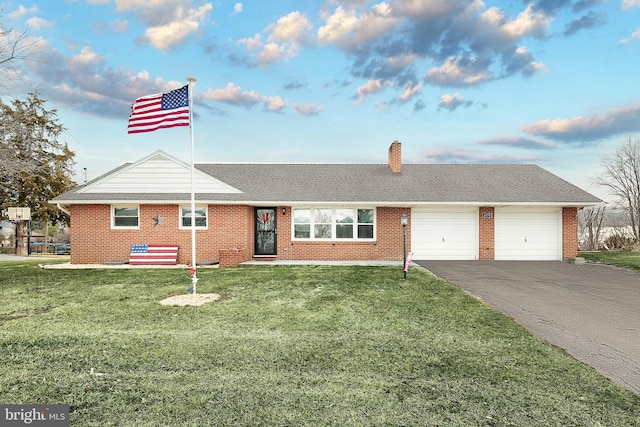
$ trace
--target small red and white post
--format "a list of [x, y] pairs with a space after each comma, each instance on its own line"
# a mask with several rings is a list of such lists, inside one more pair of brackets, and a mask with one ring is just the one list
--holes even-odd
[[404, 272], [406, 273], [409, 269], [412, 259], [413, 254], [411, 251], [407, 256], [404, 266]]

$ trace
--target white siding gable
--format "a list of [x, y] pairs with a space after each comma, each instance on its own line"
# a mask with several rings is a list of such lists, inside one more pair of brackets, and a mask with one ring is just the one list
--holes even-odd
[[[136, 162], [115, 171], [91, 183], [76, 192], [80, 193], [191, 193], [191, 166], [161, 151], [158, 151]], [[196, 169], [194, 176], [194, 188], [196, 193], [241, 193], [241, 191], [219, 180]]]

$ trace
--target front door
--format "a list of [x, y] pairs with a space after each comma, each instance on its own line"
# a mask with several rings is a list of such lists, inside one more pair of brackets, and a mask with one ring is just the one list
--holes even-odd
[[255, 208], [255, 255], [277, 255], [276, 224], [276, 208]]

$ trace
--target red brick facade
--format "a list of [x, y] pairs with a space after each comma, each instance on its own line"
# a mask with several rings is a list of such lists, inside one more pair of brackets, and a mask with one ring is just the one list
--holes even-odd
[[[178, 263], [191, 265], [191, 229], [179, 229], [178, 205], [139, 205], [139, 230], [111, 230], [111, 205], [72, 205], [70, 210], [72, 219], [71, 234], [72, 253], [70, 262], [78, 264], [101, 263], [112, 261], [127, 261], [132, 243], [179, 244]], [[284, 260], [403, 260], [403, 233], [400, 218], [404, 212], [410, 217], [410, 208], [377, 208], [376, 240], [367, 242], [352, 241], [308, 242], [291, 239], [291, 207], [277, 207], [277, 259]], [[252, 258], [254, 249], [254, 207], [239, 205], [210, 205], [208, 209], [209, 221], [208, 230], [196, 230], [197, 261], [210, 261], [219, 262], [221, 266], [237, 265]], [[410, 248], [410, 231], [408, 226], [406, 247]], [[156, 225], [153, 217], [161, 217], [160, 224]]]
[[[70, 209], [71, 215], [71, 262], [77, 264], [104, 263], [110, 261], [127, 261], [132, 243], [179, 244], [178, 263], [191, 265], [191, 229], [180, 229], [178, 217], [179, 209], [178, 205], [139, 205], [139, 230], [116, 230], [111, 228], [111, 205], [72, 205]], [[408, 217], [406, 235], [408, 252], [411, 247], [411, 208], [379, 207], [376, 211], [376, 241], [304, 241], [292, 239], [291, 207], [281, 206], [276, 208], [277, 216], [277, 260], [392, 260], [401, 261], [403, 257], [403, 232], [400, 218], [405, 213]], [[233, 266], [252, 258], [254, 251], [254, 207], [241, 205], [209, 205], [208, 210], [208, 229], [196, 231], [197, 251], [197, 261], [210, 261], [219, 262], [221, 266]], [[494, 207], [479, 207], [479, 260], [494, 260]], [[562, 253], [563, 259], [576, 257], [578, 252], [577, 208], [562, 208], [563, 246]], [[156, 225], [153, 217], [160, 217], [160, 223]]]
[[[139, 230], [121, 230], [111, 229], [111, 205], [71, 205], [71, 243], [72, 247], [71, 262], [80, 264], [95, 263], [103, 263], [109, 261], [127, 261], [132, 243], [179, 244], [178, 264], [191, 264], [191, 229], [179, 229], [179, 207], [175, 205], [139, 205]], [[233, 205], [210, 205], [208, 209], [209, 221], [208, 230], [196, 230], [197, 252], [197, 260], [218, 261], [218, 251], [222, 249], [245, 249], [245, 254], [251, 256], [253, 241], [253, 207]], [[155, 225], [154, 217], [160, 217], [160, 223]]]

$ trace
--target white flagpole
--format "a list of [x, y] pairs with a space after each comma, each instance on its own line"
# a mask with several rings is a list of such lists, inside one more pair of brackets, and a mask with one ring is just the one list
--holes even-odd
[[195, 85], [196, 79], [192, 77], [187, 77], [188, 85], [189, 116], [191, 145], [191, 241], [192, 263], [191, 267], [192, 281], [192, 288], [194, 296], [197, 292], [197, 280], [198, 282], [196, 271], [196, 240], [195, 191], [194, 178], [195, 174], [194, 157], [194, 147], [193, 124], [193, 86]]

